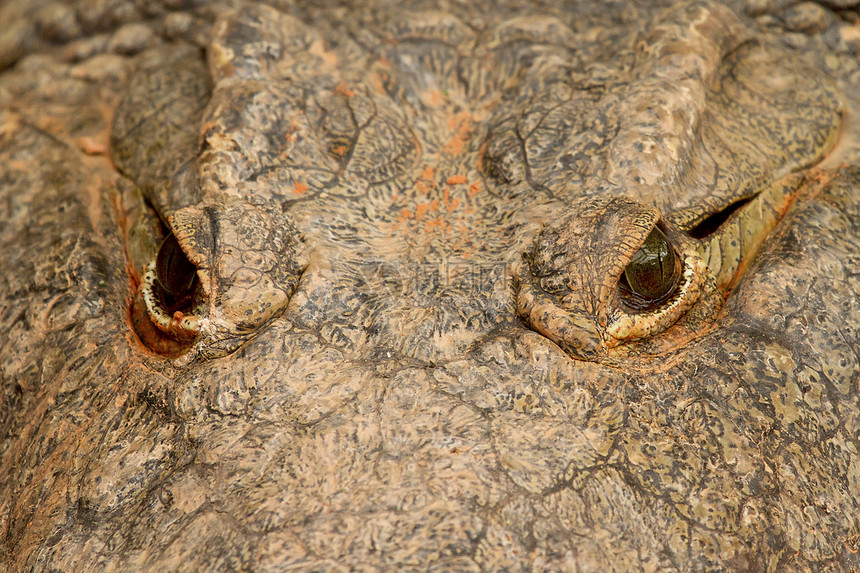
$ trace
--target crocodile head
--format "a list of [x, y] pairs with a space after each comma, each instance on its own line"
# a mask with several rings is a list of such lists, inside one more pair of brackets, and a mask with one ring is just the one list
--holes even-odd
[[[0, 480], [3, 555], [18, 569], [252, 569], [630, 570], [649, 569], [772, 570], [856, 566], [860, 480], [860, 345], [858, 168], [849, 144], [855, 59], [825, 48], [815, 36], [786, 35], [714, 2], [683, 3], [663, 9], [616, 3], [506, 3], [486, 12], [477, 5], [447, 3], [435, 10], [406, 5], [225, 6], [214, 3], [165, 15], [154, 8], [146, 21], [116, 32], [114, 52], [56, 60], [30, 56], [0, 78], [0, 153], [12, 176], [1, 176], [5, 280], [0, 289], [5, 329]], [[147, 39], [133, 56], [124, 46], [147, 31]]]

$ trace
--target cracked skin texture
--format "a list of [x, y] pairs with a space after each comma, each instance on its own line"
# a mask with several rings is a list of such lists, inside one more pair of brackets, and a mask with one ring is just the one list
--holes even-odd
[[[849, 152], [836, 166], [814, 168], [838, 138], [856, 61], [812, 36], [783, 41], [784, 30], [717, 4], [532, 6], [515, 2], [488, 9], [396, 5], [194, 7], [88, 2], [64, 4], [5, 5], [0, 84], [0, 205], [3, 277], [0, 281], [0, 559], [11, 570], [291, 570], [850, 571], [860, 568], [860, 256], [860, 169]], [[159, 335], [135, 302], [142, 269], [157, 249], [164, 226], [172, 230], [199, 273], [196, 312], [211, 325], [186, 346]], [[660, 225], [697, 278], [696, 295], [667, 320], [659, 306], [636, 313], [624, 304], [618, 276], [653, 225]], [[750, 198], [716, 230], [706, 229], [709, 216]], [[638, 334], [619, 338], [612, 325], [627, 317]]]

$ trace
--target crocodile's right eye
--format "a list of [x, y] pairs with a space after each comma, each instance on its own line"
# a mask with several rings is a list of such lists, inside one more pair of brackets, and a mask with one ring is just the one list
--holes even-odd
[[666, 236], [658, 227], [654, 227], [640, 248], [633, 256], [624, 271], [621, 285], [624, 291], [624, 303], [635, 309], [645, 309], [668, 298], [675, 290], [681, 277], [682, 271], [680, 259]]
[[161, 244], [156, 257], [156, 274], [158, 282], [163, 289], [175, 302], [180, 303], [191, 297], [197, 277], [197, 269], [189, 260], [181, 248], [173, 233], [170, 233]]
[[[600, 361], [623, 355], [633, 347], [623, 347], [654, 337], [680, 321], [710, 287], [706, 265], [692, 243], [666, 223], [662, 223], [658, 210], [628, 198], [605, 195], [574, 202], [539, 233], [531, 252], [525, 256], [526, 265], [518, 269], [517, 310], [531, 328], [553, 340], [573, 357]], [[710, 320], [711, 313], [704, 305], [701, 311], [695, 320]]]

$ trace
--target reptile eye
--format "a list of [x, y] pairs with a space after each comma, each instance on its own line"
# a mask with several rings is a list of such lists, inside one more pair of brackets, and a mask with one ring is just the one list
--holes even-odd
[[181, 302], [192, 294], [197, 275], [197, 269], [189, 260], [180, 247], [175, 236], [171, 233], [163, 240], [156, 257], [156, 274], [158, 282], [167, 294], [177, 302]]
[[681, 276], [681, 262], [674, 249], [663, 232], [659, 228], [655, 227], [645, 240], [642, 246], [634, 255], [624, 271], [622, 284], [626, 286], [627, 295], [625, 302], [633, 308], [640, 309], [648, 307], [667, 298], [674, 290], [678, 283]]

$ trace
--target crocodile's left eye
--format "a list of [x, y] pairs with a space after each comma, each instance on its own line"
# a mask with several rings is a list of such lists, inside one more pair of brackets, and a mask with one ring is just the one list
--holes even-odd
[[187, 258], [174, 235], [170, 233], [163, 241], [156, 256], [156, 275], [159, 283], [164, 290], [176, 302], [180, 302], [190, 297], [197, 277], [197, 269]]
[[664, 300], [674, 292], [682, 273], [681, 263], [667, 237], [658, 227], [654, 227], [640, 248], [633, 256], [624, 271], [621, 286], [624, 292], [624, 303], [635, 309], [644, 309]]

